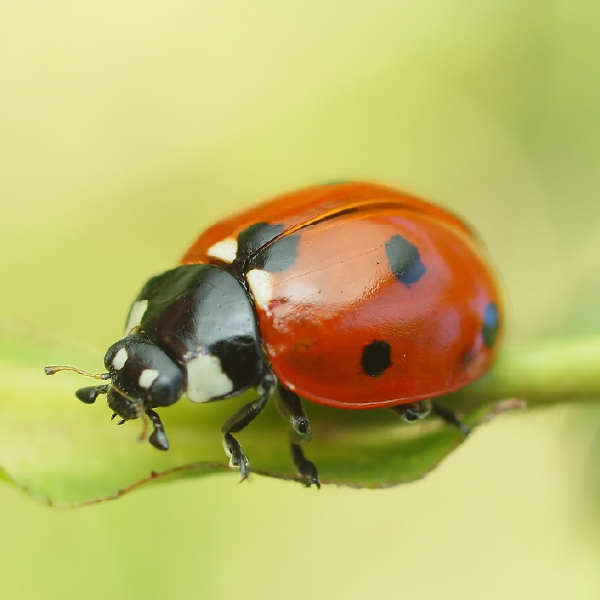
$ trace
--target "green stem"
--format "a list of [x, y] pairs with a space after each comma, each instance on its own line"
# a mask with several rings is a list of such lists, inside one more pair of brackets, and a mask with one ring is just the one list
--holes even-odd
[[577, 401], [600, 401], [600, 336], [583, 338], [547, 340], [515, 348], [509, 348], [502, 352], [495, 366], [491, 372], [467, 388], [446, 397], [440, 402], [461, 411], [473, 410], [489, 403], [509, 398], [519, 398], [525, 400], [530, 408], [540, 406]]

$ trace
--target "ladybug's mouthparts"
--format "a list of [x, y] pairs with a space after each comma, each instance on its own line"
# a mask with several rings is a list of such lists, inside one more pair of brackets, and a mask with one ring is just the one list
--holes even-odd
[[[125, 421], [140, 418], [146, 411], [147, 407], [143, 399], [130, 396], [112, 384], [108, 386], [97, 386], [107, 388], [107, 402], [110, 409]], [[104, 392], [96, 388], [99, 394]]]

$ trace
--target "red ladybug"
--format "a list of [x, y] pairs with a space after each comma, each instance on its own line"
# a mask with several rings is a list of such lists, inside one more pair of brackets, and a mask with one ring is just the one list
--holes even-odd
[[[409, 422], [425, 417], [431, 410], [430, 399], [464, 387], [488, 371], [496, 355], [502, 319], [498, 286], [471, 230], [459, 218], [436, 206], [389, 187], [356, 181], [318, 186], [286, 194], [221, 221], [203, 232], [181, 260], [181, 265], [150, 279], [131, 306], [124, 337], [108, 349], [105, 359], [107, 373], [97, 376], [109, 383], [77, 391], [78, 398], [88, 404], [106, 392], [109, 406], [123, 421], [148, 415], [155, 427], [149, 442], [165, 451], [169, 446], [160, 417], [153, 409], [172, 404], [185, 394], [196, 403], [232, 397], [254, 387], [260, 396], [237, 411], [223, 424], [224, 446], [232, 465], [240, 469], [242, 479], [248, 475], [248, 461], [234, 435], [249, 424], [273, 396], [283, 417], [292, 425], [296, 438], [291, 445], [293, 461], [304, 484], [320, 486], [316, 467], [302, 453], [298, 441], [309, 441], [312, 432], [300, 398], [342, 409], [392, 408]], [[433, 408], [441, 417], [469, 432], [451, 412]], [[66, 367], [47, 367], [48, 374]]]

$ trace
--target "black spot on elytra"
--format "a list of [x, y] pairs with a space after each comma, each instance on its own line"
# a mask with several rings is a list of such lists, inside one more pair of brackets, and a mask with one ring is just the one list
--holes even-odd
[[373, 377], [377, 377], [383, 374], [391, 365], [391, 348], [390, 344], [382, 340], [375, 340], [363, 348], [362, 361], [362, 368], [365, 373]]
[[237, 240], [238, 244], [237, 260], [245, 260], [259, 250], [268, 243], [283, 232], [284, 228], [283, 224], [277, 224], [273, 225], [265, 222], [261, 222], [252, 225], [243, 230], [238, 236]]
[[426, 269], [420, 259], [418, 248], [399, 235], [393, 235], [385, 245], [386, 253], [391, 270], [399, 281], [408, 287], [412, 284], [418, 282], [421, 277], [425, 274]]
[[496, 303], [490, 302], [486, 308], [482, 328], [482, 337], [485, 345], [489, 348], [493, 347], [497, 340], [499, 328], [499, 312]]
[[247, 267], [247, 271], [253, 269], [258, 269], [273, 273], [285, 271], [292, 267], [297, 257], [297, 246], [301, 236], [297, 234], [283, 237], [271, 244], [263, 248], [255, 255], [251, 258]]

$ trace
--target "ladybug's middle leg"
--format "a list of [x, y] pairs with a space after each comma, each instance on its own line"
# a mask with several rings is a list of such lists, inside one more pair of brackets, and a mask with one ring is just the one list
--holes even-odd
[[411, 423], [422, 419], [426, 417], [431, 413], [432, 407], [430, 400], [420, 401], [402, 404], [391, 407], [391, 410], [399, 416], [405, 421]]
[[321, 488], [317, 469], [313, 463], [306, 458], [302, 449], [300, 443], [310, 441], [312, 436], [310, 427], [310, 423], [302, 405], [300, 397], [289, 389], [278, 383], [278, 391], [276, 403], [279, 412], [286, 421], [291, 425], [292, 429], [290, 437], [290, 449], [293, 463], [299, 476], [302, 480], [305, 486], [309, 487], [314, 484], [317, 488]]

